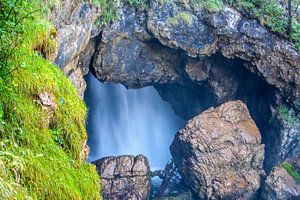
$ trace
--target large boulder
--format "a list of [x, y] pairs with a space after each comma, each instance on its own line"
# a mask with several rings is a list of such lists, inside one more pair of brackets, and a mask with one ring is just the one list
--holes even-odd
[[190, 120], [185, 127], [178, 132], [170, 148], [173, 157], [186, 185], [191, 187], [192, 191], [201, 199], [254, 199], [260, 186], [260, 180], [265, 171], [262, 168], [264, 157], [264, 145], [261, 144], [261, 136], [259, 131], [251, 117], [247, 108], [241, 101], [232, 101], [215, 108], [211, 108]]
[[150, 178], [150, 169], [148, 161], [146, 157], [140, 155], [135, 157], [131, 156], [106, 157], [93, 162], [96, 166], [99, 174], [101, 178], [101, 193], [104, 200], [122, 200], [126, 199], [135, 200], [147, 200], [150, 194], [151, 179]]

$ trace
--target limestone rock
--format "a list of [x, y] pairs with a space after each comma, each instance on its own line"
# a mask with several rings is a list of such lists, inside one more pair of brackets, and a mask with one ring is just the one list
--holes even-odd
[[264, 156], [264, 145], [261, 144], [261, 136], [259, 131], [251, 117], [247, 108], [241, 101], [233, 101], [224, 104], [216, 108], [212, 108], [197, 116], [188, 122], [186, 126], [177, 133], [173, 142], [170, 148], [173, 157], [186, 185], [191, 187], [194, 193], [201, 199], [254, 199], [260, 186], [260, 179], [264, 172], [262, 168]]
[[[193, 3], [179, 0], [167, 1], [153, 0], [150, 4], [150, 8], [147, 12], [148, 16], [147, 23], [148, 30], [164, 45], [174, 49], [183, 49], [190, 57], [207, 57], [220, 51], [226, 58], [239, 58], [250, 62], [255, 67], [250, 67], [249, 69], [264, 77], [269, 84], [275, 86], [287, 99], [296, 100], [300, 95], [300, 67], [300, 56], [293, 44], [271, 33], [268, 29], [261, 25], [255, 20], [245, 18], [236, 10], [225, 5], [220, 11], [211, 12], [202, 7], [196, 7]], [[292, 84], [296, 86], [292, 90], [290, 86]]]
[[[58, 54], [55, 60], [55, 64], [57, 64], [70, 79], [78, 90], [81, 97], [83, 97], [83, 93], [85, 89], [86, 85], [83, 76], [87, 73], [86, 69], [82, 69], [80, 65], [78, 65], [79, 59], [79, 55], [85, 50], [87, 45], [90, 40], [92, 28], [97, 18], [101, 12], [86, 1], [82, 1], [62, 0], [60, 6], [56, 8], [52, 11], [51, 21], [55, 26], [57, 30], [58, 36]], [[93, 55], [89, 55], [90, 59]]]
[[153, 38], [146, 29], [146, 17], [145, 13], [137, 11], [136, 8], [126, 5], [125, 4], [120, 13], [120, 19], [103, 29], [102, 38], [95, 54], [95, 59], [92, 65], [92, 69], [95, 76], [101, 81], [121, 83], [128, 87], [135, 88], [146, 86], [151, 84], [171, 82], [175, 81], [179, 77], [176, 71], [176, 67], [180, 62], [179, 57], [176, 51], [170, 49], [162, 46], [153, 40]]
[[148, 161], [146, 157], [140, 155], [135, 157], [130, 156], [107, 157], [93, 162], [96, 166], [99, 174], [101, 178], [101, 190], [102, 196], [104, 200], [122, 200], [126, 199], [137, 200], [147, 200], [150, 194], [150, 186], [151, 182], [150, 177], [150, 169]]
[[264, 199], [269, 200], [275, 200], [279, 199], [281, 200], [300, 199], [300, 183], [297, 183], [295, 179], [282, 167], [280, 166], [275, 166], [267, 178], [264, 185], [262, 195]]

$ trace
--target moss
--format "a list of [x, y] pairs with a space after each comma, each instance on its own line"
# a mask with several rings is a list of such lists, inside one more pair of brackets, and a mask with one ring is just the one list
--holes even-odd
[[[57, 47], [55, 39], [56, 31], [50, 23], [42, 19], [40, 16], [30, 17], [22, 23], [22, 33], [17, 37], [23, 39], [14, 50], [14, 53], [6, 61], [0, 60], [2, 64], [9, 65], [13, 70], [8, 74], [0, 73], [0, 87], [1, 91], [0, 102], [0, 199], [100, 199], [100, 191], [99, 178], [94, 166], [86, 163], [81, 156], [84, 142], [87, 137], [85, 128], [86, 114], [86, 106], [78, 96], [76, 90], [68, 79], [63, 74], [59, 68], [45, 59], [40, 52], [52, 53]], [[51, 95], [51, 99], [56, 106], [54, 110], [50, 112], [39, 104], [38, 95], [44, 92]], [[34, 6], [28, 2], [27, 6]]]
[[217, 12], [223, 9], [224, 6], [223, 1], [219, 0], [209, 0], [205, 1], [199, 0], [192, 0], [191, 3], [194, 9], [196, 10], [205, 9], [209, 11], [210, 12]]
[[295, 115], [289, 112], [288, 108], [284, 105], [282, 105], [278, 107], [278, 111], [280, 115], [280, 116], [284, 121], [285, 122], [292, 125], [299, 121]]
[[280, 165], [296, 180], [296, 181], [300, 183], [300, 176], [299, 174], [293, 166], [293, 165], [288, 162], [284, 162]]
[[185, 23], [190, 24], [192, 24], [193, 19], [193, 15], [189, 14], [191, 13], [184, 12], [182, 12], [178, 14], [177, 17], [178, 19], [182, 19]]
[[178, 23], [178, 21], [176, 17], [172, 17], [168, 19], [167, 22], [169, 24], [173, 26], [177, 25]]
[[179, 13], [175, 16], [168, 19], [167, 22], [168, 23], [171, 25], [175, 26], [176, 25], [180, 22], [178, 21], [181, 21], [189, 25], [191, 25], [193, 21], [193, 15], [189, 14], [191, 13], [184, 12], [180, 12], [182, 13]]

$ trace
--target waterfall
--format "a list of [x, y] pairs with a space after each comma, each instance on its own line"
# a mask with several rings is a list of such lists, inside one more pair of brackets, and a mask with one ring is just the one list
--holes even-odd
[[89, 74], [87, 78], [88, 87], [85, 95], [85, 99], [89, 110], [87, 129], [89, 135], [88, 144], [90, 148], [89, 162], [106, 156], [129, 155], [135, 155], [142, 154], [146, 156], [149, 160], [150, 165], [152, 169], [162, 169], [170, 158], [169, 147], [178, 129], [183, 125], [184, 121], [179, 118], [174, 112], [168, 103], [162, 100], [157, 91], [152, 87], [147, 87], [140, 89], [126, 89], [123, 85], [119, 84], [102, 83], [96, 79], [93, 75]]

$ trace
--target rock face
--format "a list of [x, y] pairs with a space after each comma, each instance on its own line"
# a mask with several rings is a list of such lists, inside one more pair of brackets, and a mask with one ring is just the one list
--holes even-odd
[[187, 123], [186, 127], [180, 130], [176, 135], [170, 149], [175, 162], [179, 170], [182, 175], [186, 185], [190, 186], [194, 193], [201, 199], [254, 199], [260, 184], [260, 179], [264, 172], [262, 167], [264, 156], [264, 145], [261, 144], [261, 136], [259, 131], [251, 117], [247, 108], [241, 101], [235, 101], [226, 103], [216, 108], [212, 108], [195, 117]]
[[[232, 8], [225, 6], [219, 11], [215, 12], [211, 12], [191, 3], [185, 3], [181, 0], [167, 1], [153, 0], [151, 3], [148, 13], [147, 27], [160, 42], [166, 46], [183, 50], [189, 55], [193, 57], [207, 57], [217, 52], [221, 52], [225, 57], [232, 58], [240, 58], [250, 62], [255, 66], [252, 70], [263, 76], [270, 85], [274, 85], [284, 94], [287, 99], [295, 99], [300, 96], [300, 78], [299, 80], [300, 69], [296, 67], [300, 64], [300, 58], [298, 53], [293, 45], [269, 32], [266, 28], [260, 25], [257, 21], [244, 18], [241, 14]], [[290, 83], [295, 84], [295, 88], [291, 90]]]
[[276, 199], [285, 200], [293, 200], [300, 199], [300, 183], [297, 183], [295, 179], [282, 167], [278, 166], [273, 169], [267, 178], [264, 185], [262, 195], [264, 199], [269, 200], [278, 200]]
[[102, 81], [121, 83], [132, 88], [141, 87], [152, 84], [171, 82], [178, 78], [175, 68], [180, 62], [179, 58], [175, 51], [162, 46], [158, 43], [152, 42], [153, 38], [147, 30], [146, 27], [146, 17], [145, 13], [137, 11], [135, 7], [131, 7], [125, 5], [120, 14], [120, 20], [113, 23], [103, 30], [101, 41], [95, 54], [92, 70], [97, 78]]
[[[54, 9], [52, 13], [51, 20], [57, 29], [58, 35], [59, 41], [58, 39], [59, 46], [58, 51], [58, 55], [55, 62], [71, 80], [79, 91], [79, 94], [82, 98], [86, 85], [83, 76], [87, 74], [88, 71], [87, 68], [83, 68], [78, 64], [80, 57], [79, 55], [85, 50], [85, 55], [88, 52], [90, 52], [90, 48], [86, 50], [86, 47], [90, 39], [92, 29], [95, 22], [100, 13], [100, 12], [87, 1], [82, 1], [62, 0], [60, 6]], [[91, 57], [94, 52], [88, 56]]]
[[104, 200], [122, 200], [126, 199], [135, 200], [147, 200], [150, 194], [150, 170], [148, 161], [146, 157], [140, 155], [135, 157], [131, 156], [107, 157], [93, 162], [96, 166], [99, 174], [101, 178], [101, 193]]
[[225, 5], [218, 11], [209, 11], [202, 6], [198, 7], [191, 1], [174, 0], [170, 1], [152, 0], [145, 11], [133, 6], [122, 5], [119, 19], [105, 27], [102, 33], [93, 59], [90, 66], [93, 73], [100, 81], [121, 83], [130, 88], [138, 88], [150, 85], [154, 85], [162, 97], [171, 104], [177, 114], [186, 119], [192, 117], [210, 107], [218, 105], [227, 101], [239, 99], [246, 103], [252, 115], [261, 131], [266, 148], [266, 165], [269, 171], [273, 165], [283, 161], [289, 154], [289, 148], [295, 148], [300, 141], [295, 135], [299, 134], [299, 127], [292, 126], [285, 126], [277, 111], [279, 106], [283, 104], [299, 113], [300, 107], [296, 105], [300, 95], [300, 56], [296, 49], [294, 44], [278, 36], [255, 20], [247, 18], [233, 8]]

